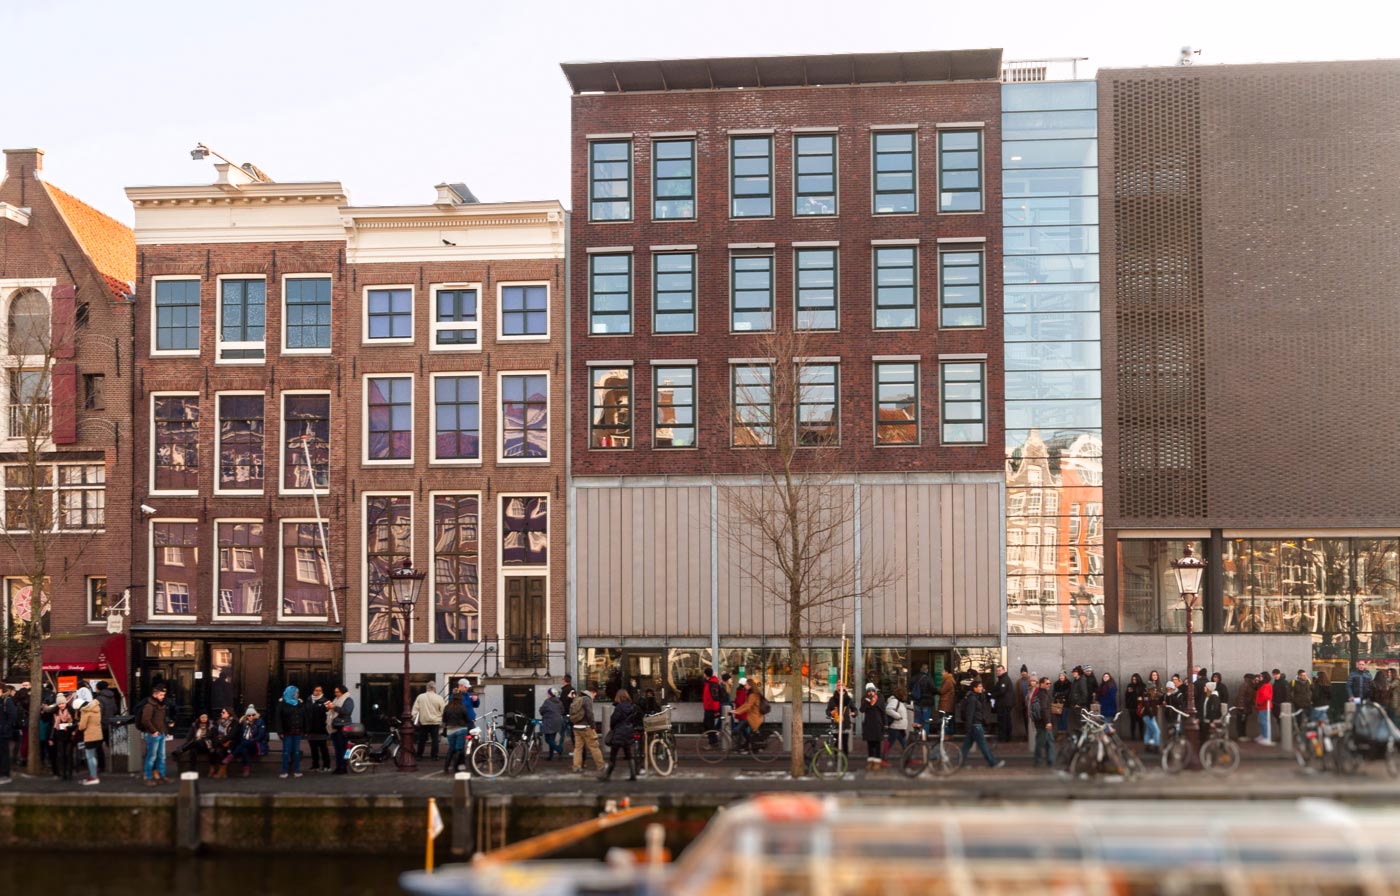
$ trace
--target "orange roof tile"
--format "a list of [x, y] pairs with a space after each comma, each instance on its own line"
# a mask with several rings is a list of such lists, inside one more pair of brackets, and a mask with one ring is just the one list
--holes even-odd
[[121, 300], [129, 293], [136, 278], [136, 251], [132, 229], [51, 184], [45, 182], [44, 186], [80, 245], [116, 297]]

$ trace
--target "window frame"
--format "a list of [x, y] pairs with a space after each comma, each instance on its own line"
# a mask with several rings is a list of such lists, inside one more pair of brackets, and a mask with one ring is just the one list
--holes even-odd
[[102, 592], [106, 595], [105, 604], [110, 607], [110, 594], [107, 589], [108, 576], [84, 576], [85, 612], [88, 625], [101, 625], [107, 623], [107, 614], [106, 610], [99, 616], [95, 616], [93, 612], [94, 606], [94, 586], [96, 582], [102, 582]]
[[[678, 251], [655, 251], [651, 253], [651, 276], [652, 336], [672, 336], [693, 335], [698, 333], [698, 302], [699, 252], [693, 249]], [[658, 297], [661, 292], [658, 283], [660, 273], [657, 262], [659, 258], [686, 256], [690, 259], [690, 306], [689, 315], [692, 323], [688, 330], [663, 330], [658, 327], [659, 302]], [[668, 294], [679, 294], [674, 290], [664, 290]], [[665, 312], [670, 316], [680, 312]], [[671, 275], [679, 272], [664, 272]]]
[[[630, 363], [624, 364], [589, 365], [589, 401], [588, 448], [592, 451], [618, 451], [631, 450], [636, 443], [635, 407], [635, 386], [636, 372], [635, 365]], [[600, 429], [598, 414], [600, 410], [605, 410], [610, 406], [598, 404], [600, 387], [597, 382], [598, 374], [620, 371], [627, 370], [626, 397], [627, 422], [624, 430], [616, 424], [610, 424]], [[625, 444], [600, 445], [594, 440], [601, 434], [605, 438], [622, 438]]]
[[[370, 630], [369, 596], [370, 584], [370, 566], [368, 520], [368, 502], [374, 498], [391, 498], [406, 499], [408, 508], [408, 535], [404, 542], [408, 547], [410, 559], [413, 546], [416, 542], [416, 518], [415, 495], [414, 491], [392, 490], [368, 490], [361, 493], [359, 501], [360, 505], [359, 525], [361, 545], [358, 561], [360, 576], [361, 623], [359, 637], [359, 644], [381, 644], [402, 645], [402, 640], [386, 639], [373, 641], [369, 638]], [[410, 615], [408, 635], [412, 641], [418, 614], [416, 607], [414, 612]], [[391, 612], [390, 632], [392, 633], [392, 616]]]
[[278, 494], [286, 496], [297, 495], [330, 494], [330, 480], [332, 440], [327, 438], [327, 486], [323, 489], [319, 489], [314, 486], [308, 489], [285, 488], [285, 477], [287, 457], [285, 453], [289, 436], [286, 398], [300, 396], [324, 396], [326, 400], [328, 436], [334, 413], [331, 390], [303, 389], [288, 389], [278, 393], [279, 436], [278, 447]]
[[[678, 363], [674, 364], [651, 364], [652, 392], [652, 449], [665, 451], [684, 450], [694, 450], [698, 448], [700, 431], [696, 412], [699, 388], [699, 365], [695, 363]], [[662, 386], [659, 371], [679, 369], [689, 370], [691, 375], [690, 389], [692, 394], [690, 403], [677, 405], [674, 401], [664, 407], [689, 407], [691, 411], [691, 422], [688, 428], [692, 430], [694, 435], [691, 445], [662, 445], [658, 443], [657, 433], [660, 428], [658, 412], [662, 405], [659, 399], [659, 390]]]
[[[979, 446], [987, 444], [989, 426], [987, 408], [988, 393], [987, 374], [988, 364], [986, 358], [972, 359], [947, 359], [939, 358], [939, 444], [947, 446]], [[981, 441], [950, 441], [945, 438], [944, 429], [949, 423], [947, 411], [948, 401], [946, 390], [948, 382], [947, 375], [947, 368], [953, 365], [977, 365], [980, 370], [979, 382], [981, 394], [979, 402], [982, 410], [978, 422], [983, 431]], [[954, 424], [963, 424], [971, 422], [970, 420], [958, 419]], [[955, 380], [951, 382], [967, 383], [971, 380]], [[953, 404], [964, 404], [969, 402], [956, 400]]]
[[[485, 594], [482, 585], [483, 557], [482, 543], [486, 536], [487, 528], [483, 519], [484, 501], [483, 493], [479, 490], [434, 489], [428, 492], [426, 499], [429, 505], [428, 520], [430, 535], [430, 572], [427, 584], [427, 592], [429, 596], [430, 618], [428, 643], [459, 644], [481, 644], [484, 639], [483, 621], [485, 606]], [[437, 635], [437, 606], [436, 601], [438, 581], [437, 518], [437, 499], [443, 497], [463, 498], [475, 497], [477, 505], [477, 548], [476, 552], [477, 574], [477, 618], [475, 639], [453, 640], [438, 640]], [[450, 556], [460, 556], [466, 552], [459, 551]]]
[[[157, 547], [154, 540], [154, 529], [157, 524], [193, 524], [196, 528], [196, 536], [201, 523], [199, 519], [184, 517], [154, 517], [148, 521], [147, 538], [147, 553], [148, 557], [147, 580], [150, 584], [147, 588], [147, 619], [152, 622], [194, 622], [198, 620], [197, 591], [197, 579], [199, 572], [199, 562], [196, 556], [193, 577], [196, 583], [189, 590], [186, 596], [190, 601], [190, 612], [179, 614], [157, 614], [154, 609], [156, 600], [156, 551], [169, 549]], [[196, 537], [194, 546], [197, 551], [200, 546]], [[169, 596], [167, 592], [167, 606], [169, 603]], [[189, 564], [181, 564], [187, 568]]]
[[[282, 309], [280, 353], [284, 355], [303, 356], [329, 355], [333, 352], [335, 340], [335, 277], [331, 273], [309, 273], [283, 274], [282, 279]], [[331, 311], [331, 320], [329, 326], [329, 345], [324, 348], [290, 348], [287, 339], [290, 323], [288, 296], [288, 283], [294, 280], [329, 280], [330, 287], [329, 307]]]
[[[43, 482], [32, 486], [32, 491], [48, 502], [48, 525], [40, 531], [47, 533], [93, 536], [107, 532], [106, 499], [108, 482], [105, 465], [99, 461], [72, 461], [55, 460], [38, 462], [37, 466], [22, 462], [0, 464], [0, 528], [13, 536], [31, 536], [33, 531], [22, 526], [14, 528], [7, 527], [9, 510], [8, 469], [34, 470], [46, 477]], [[66, 526], [67, 508], [64, 502], [64, 495], [96, 493], [101, 495], [101, 524], [89, 527], [81, 525], [77, 528]], [[75, 484], [64, 484], [61, 471], [66, 468], [90, 468], [102, 473], [101, 483], [82, 482]], [[78, 508], [84, 519], [100, 509], [83, 501]], [[31, 486], [23, 484], [16, 491], [30, 492]]]
[[[728, 412], [730, 429], [730, 449], [770, 449], [776, 446], [776, 413], [773, 376], [773, 369], [776, 362], [771, 360], [764, 362], [730, 362], [730, 407]], [[765, 425], [769, 432], [769, 442], [747, 445], [738, 444], [736, 440], [737, 432], [741, 427], [738, 421], [738, 390], [737, 373], [741, 370], [767, 370], [768, 416]], [[744, 402], [745, 406], [760, 407], [752, 402]], [[752, 430], [752, 425], [744, 427]]]
[[[551, 541], [554, 524], [554, 495], [546, 491], [511, 491], [500, 493], [497, 498], [496, 511], [496, 585], [497, 589], [496, 636], [498, 643], [504, 643], [507, 637], [506, 579], [511, 578], [543, 578], [545, 589], [544, 638], [547, 643], [553, 637], [552, 620], [553, 601], [551, 596], [552, 572], [555, 550]], [[545, 534], [546, 542], [546, 563], [542, 565], [517, 565], [507, 566], [504, 561], [504, 536], [506, 531], [504, 521], [505, 501], [512, 498], [543, 498], [547, 501]]]
[[[727, 134], [728, 140], [728, 163], [729, 167], [728, 186], [728, 217], [732, 220], [760, 220], [771, 219], [776, 216], [775, 177], [775, 164], [776, 142], [772, 132], [756, 133], [731, 133]], [[738, 140], [762, 139], [768, 142], [768, 158], [767, 174], [768, 188], [766, 194], [747, 194], [744, 199], [756, 198], [761, 195], [766, 195], [769, 206], [766, 214], [741, 215], [736, 213], [736, 202], [738, 198], [735, 191], [736, 178], [735, 167], [735, 147]], [[752, 155], [743, 158], [754, 158]]]
[[[982, 214], [986, 212], [986, 150], [985, 127], [954, 127], [938, 129], [936, 146], [937, 164], [938, 214]], [[978, 176], [978, 186], [975, 191], [965, 188], [957, 188], [951, 191], [944, 191], [944, 178], [945, 170], [943, 160], [945, 135], [976, 133], [978, 144], [976, 151], [978, 155], [978, 164], [976, 169]], [[943, 192], [965, 193], [976, 192], [979, 196], [978, 209], [946, 209], [943, 199]], [[969, 150], [949, 150], [955, 152], [965, 152]], [[950, 169], [959, 171], [972, 169]]]
[[[871, 166], [871, 215], [881, 217], [919, 214], [921, 210], [920, 195], [919, 160], [919, 129], [915, 127], [874, 128], [871, 132], [870, 150]], [[909, 135], [911, 144], [911, 166], [909, 170], [912, 179], [911, 190], [913, 201], [913, 209], [906, 211], [879, 211], [879, 199], [881, 195], [902, 195], [907, 191], [879, 191], [878, 186], [878, 158], [880, 154], [877, 148], [880, 137], [893, 135]]]
[[[698, 198], [698, 177], [699, 157], [697, 136], [684, 136], [652, 138], [650, 142], [651, 156], [651, 188], [652, 196], [651, 219], [655, 222], [682, 221], [692, 221], [698, 218], [699, 203]], [[661, 178], [657, 172], [657, 165], [660, 160], [656, 147], [660, 144], [671, 144], [674, 143], [688, 143], [690, 147], [690, 161], [691, 165], [689, 201], [692, 205], [692, 213], [688, 216], [660, 216], [656, 214], [658, 201], [668, 201], [683, 200], [688, 197], [661, 197], [655, 185], [662, 181], [678, 181], [683, 179], [671, 177]]]
[[[497, 420], [496, 457], [496, 465], [547, 465], [551, 462], [552, 448], [550, 441], [554, 436], [553, 417], [552, 373], [546, 369], [511, 369], [497, 371], [496, 378], [497, 386], [494, 404]], [[504, 408], [505, 399], [503, 381], [506, 376], [545, 376], [546, 415], [545, 422], [545, 456], [538, 458], [505, 456], [506, 415]], [[530, 428], [526, 427], [522, 432], [528, 432]]]
[[[913, 358], [901, 359], [888, 358], [884, 359], [877, 358], [872, 360], [872, 391], [873, 421], [872, 444], [878, 448], [916, 448], [922, 446], [923, 423], [925, 415], [922, 406], [922, 360]], [[881, 367], [891, 367], [909, 365], [913, 367], [913, 382], [914, 392], [913, 405], [915, 413], [914, 425], [915, 439], [911, 442], [882, 441], [880, 437], [880, 411], [882, 403], [880, 399], [881, 381], [880, 377]], [[887, 424], [894, 427], [902, 424]]]
[[[984, 243], [969, 243], [963, 244], [950, 243], [938, 245], [937, 276], [939, 329], [952, 330], [974, 330], [987, 328], [986, 250]], [[943, 279], [948, 266], [945, 262], [945, 257], [954, 254], [976, 254], [979, 259], [977, 266], [979, 277], [978, 287], [979, 300], [976, 304], [981, 317], [980, 324], [951, 325], [944, 322], [945, 308], [964, 309], [975, 307], [969, 304], [948, 305], [945, 301], [945, 290], [948, 286]], [[966, 268], [966, 265], [956, 265], [955, 268]]]
[[[825, 218], [838, 217], [840, 212], [839, 151], [839, 131], [834, 128], [829, 130], [819, 130], [797, 131], [792, 134], [791, 150], [792, 160], [792, 217], [797, 218]], [[831, 151], [829, 155], [831, 162], [832, 193], [802, 193], [799, 186], [801, 176], [798, 171], [799, 152], [798, 145], [801, 139], [828, 138], [831, 142]], [[829, 212], [813, 213], [798, 212], [799, 201], [805, 197], [822, 197], [831, 196], [833, 209]], [[828, 154], [809, 154], [817, 156], [825, 156]]]
[[[216, 275], [215, 318], [215, 364], [219, 366], [252, 366], [266, 364], [267, 358], [268, 277], [264, 274], [242, 274], [233, 273]], [[223, 332], [224, 294], [225, 284], [232, 282], [261, 282], [263, 286], [263, 337], [261, 341], [225, 341]], [[257, 358], [224, 358], [224, 351], [229, 349], [241, 351], [261, 350], [262, 356]], [[245, 294], [244, 308], [245, 318], [247, 305]], [[248, 326], [245, 320], [244, 329]]]
[[[416, 287], [412, 284], [374, 284], [362, 286], [362, 345], [367, 346], [396, 345], [410, 345], [414, 343], [416, 332]], [[409, 294], [409, 337], [384, 337], [376, 338], [370, 336], [370, 293], [375, 292], [390, 292], [407, 290]]]
[[[839, 246], [833, 244], [829, 246], [798, 246], [793, 249], [792, 271], [793, 293], [793, 323], [794, 331], [816, 332], [839, 332], [841, 325], [840, 276], [840, 257]], [[832, 256], [832, 307], [831, 312], [834, 317], [833, 327], [800, 327], [801, 316], [804, 312], [801, 302], [802, 298], [801, 274], [802, 276], [801, 258], [804, 253], [816, 253], [819, 252], [830, 252]], [[811, 268], [810, 270], [825, 270], [825, 268]]]
[[[484, 335], [482, 320], [484, 316], [484, 303], [483, 284], [479, 282], [447, 282], [430, 284], [429, 289], [431, 306], [429, 344], [429, 352], [482, 352]], [[477, 296], [476, 322], [471, 325], [464, 325], [458, 322], [442, 323], [438, 318], [438, 297], [441, 292], [464, 292], [475, 291]], [[467, 332], [476, 333], [475, 344], [440, 344], [437, 339], [440, 332]]]
[[202, 472], [199, 455], [200, 451], [199, 444], [201, 434], [197, 428], [195, 442], [195, 469], [196, 487], [189, 489], [162, 489], [157, 487], [157, 467], [156, 408], [157, 400], [163, 398], [194, 398], [199, 411], [198, 423], [202, 425], [204, 421], [203, 407], [200, 402], [200, 393], [196, 391], [159, 391], [151, 393], [148, 409], [148, 462], [147, 479], [150, 495], [177, 496], [199, 495], [197, 480]]
[[[213, 561], [211, 619], [218, 621], [262, 621], [266, 614], [267, 607], [265, 589], [267, 574], [267, 521], [261, 518], [239, 517], [217, 517], [212, 520], [212, 543], [213, 549], [210, 555]], [[219, 531], [221, 526], [226, 524], [230, 525], [251, 524], [260, 524], [263, 528], [261, 551], [263, 551], [260, 574], [262, 610], [259, 614], [225, 614], [220, 611], [222, 564]]]
[[[635, 284], [635, 261], [633, 252], [592, 252], [587, 254], [588, 276], [587, 300], [588, 304], [588, 337], [593, 338], [620, 336], [630, 336], [634, 334], [636, 309]], [[610, 292], [598, 292], [595, 288], [595, 278], [599, 276], [596, 266], [599, 259], [626, 259], [626, 293]], [[624, 293], [626, 297], [626, 312], [598, 311], [594, 301], [599, 295], [616, 296]], [[626, 329], [597, 331], [594, 324], [599, 316], [604, 318], [603, 323], [607, 323], [609, 319], [626, 317]], [[600, 276], [609, 277], [619, 276], [617, 272], [605, 272]]]
[[[439, 371], [430, 373], [430, 392], [429, 396], [432, 408], [430, 419], [431, 437], [429, 441], [429, 464], [433, 466], [481, 466], [483, 462], [482, 439], [486, 403], [481, 371]], [[437, 454], [437, 411], [438, 407], [437, 394], [437, 385], [439, 380], [446, 378], [468, 378], [476, 380], [478, 393], [477, 458], [439, 458]], [[455, 403], [461, 405], [460, 401]]]
[[[202, 296], [203, 278], [197, 276], [177, 275], [151, 277], [150, 296], [151, 319], [150, 326], [150, 345], [149, 356], [153, 358], [197, 357], [201, 354], [203, 317]], [[166, 282], [193, 282], [197, 284], [199, 300], [194, 307], [198, 309], [198, 321], [195, 327], [196, 337], [196, 347], [192, 349], [159, 349], [158, 307], [157, 298], [160, 284]], [[177, 307], [190, 307], [188, 304]]]
[[[496, 283], [496, 297], [495, 316], [497, 324], [496, 331], [496, 341], [501, 342], [549, 342], [552, 328], [551, 316], [552, 312], [552, 285], [550, 280], [503, 280]], [[503, 295], [506, 287], [531, 287], [534, 286], [544, 287], [545, 292], [545, 333], [538, 334], [506, 335], [503, 330], [505, 314]]]
[[[729, 257], [729, 316], [728, 325], [730, 334], [773, 333], [776, 325], [776, 254], [772, 250], [753, 252], [745, 250], [739, 251], [731, 251]], [[736, 328], [736, 316], [739, 312], [736, 303], [738, 291], [737, 287], [738, 261], [754, 259], [766, 259], [768, 263], [768, 297], [767, 312], [769, 319], [767, 327], [743, 329]], [[761, 312], [745, 311], [746, 315]]]
[[[588, 222], [593, 223], [624, 223], [633, 221], [635, 217], [635, 142], [632, 136], [620, 137], [596, 137], [587, 140], [587, 184]], [[602, 201], [609, 203], [626, 202], [627, 212], [626, 217], [608, 218], [596, 217], [594, 213], [594, 185], [596, 181], [594, 175], [594, 166], [597, 162], [594, 157], [594, 147], [604, 144], [625, 144], [627, 148], [626, 169], [627, 196], [625, 200], [610, 198]], [[617, 179], [606, 179], [608, 183], [617, 182]]]
[[[276, 519], [277, 533], [277, 568], [276, 617], [278, 622], [325, 622], [329, 620], [329, 612], [319, 616], [292, 614], [286, 614], [284, 610], [284, 601], [286, 578], [286, 555], [285, 526], [290, 525], [314, 525], [322, 527], [318, 530], [318, 542], [315, 546], [316, 551], [323, 550], [320, 543], [321, 531], [326, 533], [326, 547], [325, 566], [330, 566], [328, 521], [324, 517], [320, 520], [304, 517], [284, 517]], [[332, 595], [328, 592], [327, 605], [328, 611]]]
[[[268, 427], [266, 394], [259, 390], [227, 390], [214, 393], [215, 426], [214, 433], [214, 453], [216, 464], [213, 470], [213, 493], [217, 495], [238, 496], [253, 496], [265, 494], [268, 479], [267, 446], [266, 440]], [[223, 432], [223, 398], [230, 396], [255, 396], [262, 398], [262, 451], [263, 487], [258, 489], [233, 489], [220, 487], [223, 462], [222, 450]]]
[[[416, 379], [414, 374], [398, 372], [362, 373], [361, 388], [361, 451], [360, 462], [362, 467], [370, 467], [413, 466], [416, 458]], [[370, 382], [377, 379], [408, 379], [410, 388], [409, 415], [410, 419], [409, 438], [409, 458], [372, 459], [369, 454], [370, 434]], [[390, 429], [391, 434], [396, 430]]]
[[[831, 358], [799, 358], [794, 361], [796, 369], [794, 373], [796, 386], [800, 391], [803, 387], [802, 370], [809, 367], [831, 368], [833, 375], [832, 383], [833, 397], [831, 402], [817, 402], [803, 399], [801, 391], [795, 396], [794, 433], [795, 446], [799, 449], [810, 449], [836, 447], [841, 444], [841, 417], [840, 404], [841, 382], [841, 365], [839, 359]], [[802, 408], [812, 406], [825, 406], [829, 404], [832, 410], [831, 423], [833, 438], [829, 441], [809, 443], [803, 440], [803, 427]]]
[[[915, 243], [905, 244], [879, 245], [872, 246], [871, 255], [871, 287], [872, 309], [871, 326], [872, 330], [885, 332], [916, 331], [920, 329], [922, 321], [920, 279], [920, 246]], [[909, 326], [881, 326], [878, 321], [881, 309], [880, 258], [883, 251], [909, 250], [912, 261], [911, 267], [912, 307], [915, 321]], [[886, 306], [885, 310], [897, 311], [910, 307], [905, 305]], [[904, 266], [888, 268], [896, 271]]]

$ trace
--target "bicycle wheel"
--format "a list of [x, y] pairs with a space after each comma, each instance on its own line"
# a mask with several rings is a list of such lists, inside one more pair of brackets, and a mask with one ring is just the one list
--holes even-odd
[[715, 764], [725, 759], [733, 749], [733, 741], [728, 731], [721, 729], [714, 731], [702, 733], [697, 739], [697, 757], [708, 764]]
[[1336, 751], [1336, 761], [1338, 771], [1344, 774], [1351, 775], [1358, 773], [1361, 769], [1364, 761], [1364, 756], [1353, 734], [1349, 732], [1341, 738]]
[[347, 762], [350, 771], [357, 774], [365, 772], [369, 768], [371, 764], [368, 758], [368, 749], [366, 745], [362, 744], [357, 744], [349, 750]]
[[410, 750], [404, 748], [402, 744], [395, 743], [390, 747], [391, 758], [395, 767], [399, 769], [403, 769], [409, 765], [411, 755], [413, 755]]
[[778, 730], [754, 735], [749, 741], [749, 752], [754, 760], [766, 764], [774, 762], [782, 752], [784, 743], [782, 735]]
[[1384, 760], [1387, 773], [1390, 777], [1395, 777], [1400, 776], [1400, 748], [1393, 739], [1387, 742], [1384, 754]]
[[1199, 756], [1202, 765], [1206, 770], [1222, 776], [1231, 774], [1238, 768], [1241, 756], [1238, 746], [1233, 742], [1223, 738], [1211, 738], [1202, 745]]
[[1092, 745], [1087, 745], [1084, 749], [1077, 750], [1071, 759], [1069, 767], [1069, 773], [1073, 778], [1085, 777], [1095, 774], [1098, 770], [1098, 750]]
[[1125, 743], [1115, 741], [1115, 746], [1119, 750], [1122, 762], [1129, 777], [1135, 777], [1145, 774], [1146, 770], [1145, 766], [1136, 752]]
[[898, 763], [898, 768], [903, 775], [910, 778], [916, 778], [928, 768], [934, 744], [924, 741], [916, 741], [909, 744], [903, 752]]
[[504, 747], [495, 740], [481, 743], [471, 754], [471, 763], [474, 770], [483, 777], [494, 778], [501, 776], [506, 770], [509, 758]]
[[1295, 759], [1302, 770], [1309, 773], [1318, 773], [1323, 770], [1325, 758], [1322, 752], [1322, 745], [1321, 736], [1305, 732], [1300, 734], [1294, 740], [1293, 749]]
[[648, 747], [648, 761], [657, 774], [663, 777], [669, 777], [675, 769], [675, 756], [670, 746], [664, 738], [658, 736], [650, 740]]
[[818, 778], [825, 779], [838, 778], [844, 775], [847, 769], [847, 758], [844, 753], [835, 749], [830, 743], [824, 743], [818, 749], [812, 761], [811, 767], [813, 772]]
[[933, 748], [931, 755], [933, 771], [938, 775], [944, 777], [954, 774], [962, 767], [964, 759], [962, 752], [943, 741], [939, 741]]
[[1191, 750], [1189, 742], [1183, 737], [1178, 737], [1170, 742], [1162, 752], [1161, 763], [1163, 770], [1169, 774], [1177, 774], [1184, 770], [1189, 762]]
[[506, 771], [507, 776], [515, 777], [523, 773], [526, 767], [526, 743], [522, 741], [511, 748], [508, 752], [508, 757]]

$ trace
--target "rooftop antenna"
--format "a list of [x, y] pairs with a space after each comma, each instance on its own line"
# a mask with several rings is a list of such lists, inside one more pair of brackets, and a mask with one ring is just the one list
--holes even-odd
[[1182, 47], [1180, 51], [1180, 56], [1177, 64], [1180, 66], [1189, 66], [1194, 63], [1193, 56], [1198, 56], [1203, 52], [1199, 49], [1194, 49], [1188, 45]]

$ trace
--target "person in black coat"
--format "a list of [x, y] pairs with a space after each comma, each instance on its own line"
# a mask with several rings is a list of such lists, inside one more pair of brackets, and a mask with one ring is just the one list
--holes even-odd
[[974, 679], [971, 690], [964, 696], [958, 712], [967, 727], [961, 750], [964, 763], [974, 741], [978, 746], [989, 766], [995, 768], [1004, 766], [1006, 762], [997, 759], [988, 746], [985, 736], [985, 728], [991, 722], [993, 715], [985, 690], [985, 684], [979, 679]]
[[996, 677], [991, 689], [991, 696], [997, 720], [997, 736], [999, 743], [1007, 743], [1013, 738], [1012, 729], [1013, 694], [1014, 690], [1012, 681], [1005, 667], [999, 664], [996, 668]]
[[885, 729], [885, 721], [884, 702], [880, 700], [877, 687], [872, 683], [866, 685], [860, 706], [861, 718], [861, 737], [867, 744], [867, 769], [871, 770], [883, 767], [882, 746]]
[[289, 684], [284, 690], [282, 700], [276, 704], [276, 722], [282, 745], [281, 778], [287, 778], [289, 773], [298, 778], [303, 775], [300, 769], [301, 755], [301, 742], [308, 730], [308, 715], [306, 702], [300, 699], [298, 687]]
[[629, 781], [635, 781], [637, 777], [637, 770], [632, 750], [632, 745], [637, 726], [641, 723], [641, 716], [626, 689], [619, 689], [614, 696], [614, 709], [611, 717], [607, 741], [610, 748], [610, 755], [604, 770], [598, 780], [608, 781], [616, 765], [618, 753], [622, 752], [629, 765]]

